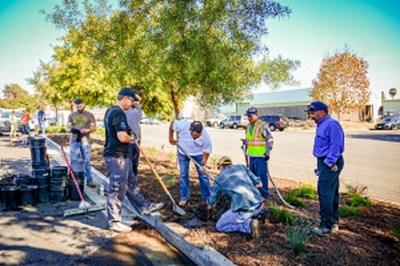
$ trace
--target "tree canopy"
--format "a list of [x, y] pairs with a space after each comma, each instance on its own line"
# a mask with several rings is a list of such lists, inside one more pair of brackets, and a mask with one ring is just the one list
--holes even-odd
[[289, 8], [271, 0], [212, 0], [208, 1], [154, 0], [143, 1], [121, 0], [117, 9], [112, 10], [106, 0], [85, 1], [81, 8], [76, 0], [66, 0], [63, 5], [57, 7], [46, 16], [55, 26], [66, 30], [62, 45], [56, 46], [51, 75], [47, 75], [50, 69], [45, 69], [47, 79], [46, 84], [55, 87], [63, 99], [83, 98], [88, 105], [106, 105], [114, 102], [119, 89], [126, 86], [140, 86], [142, 90], [144, 111], [149, 114], [159, 113], [170, 114], [175, 110], [175, 117], [179, 116], [181, 104], [191, 95], [195, 95], [202, 106], [214, 106], [239, 100], [250, 93], [251, 89], [261, 81], [273, 84], [274, 89], [285, 83], [294, 82], [290, 72], [296, 69], [299, 62], [280, 58], [275, 60], [268, 57], [268, 49], [261, 44], [261, 37], [267, 34], [266, 19], [287, 16], [292, 12]]
[[38, 95], [32, 95], [34, 96], [29, 95], [28, 91], [24, 90], [19, 84], [14, 84], [4, 85], [3, 94], [4, 99], [0, 99], [0, 108], [13, 109], [25, 108], [29, 112], [33, 112], [40, 103], [41, 105]]
[[348, 113], [363, 109], [368, 102], [370, 95], [368, 73], [368, 63], [363, 58], [358, 56], [354, 53], [351, 53], [348, 48], [345, 48], [343, 52], [339, 52], [339, 51], [332, 55], [328, 55], [323, 59], [317, 78], [312, 81], [313, 88], [310, 94], [312, 98], [319, 101], [323, 101], [328, 104], [331, 111], [338, 114], [339, 118], [341, 113]]

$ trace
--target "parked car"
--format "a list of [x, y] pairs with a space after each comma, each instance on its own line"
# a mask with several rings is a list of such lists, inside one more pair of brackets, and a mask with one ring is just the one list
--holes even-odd
[[142, 124], [155, 125], [159, 125], [160, 123], [160, 121], [155, 118], [148, 117], [144, 117], [140, 122]]
[[[1, 109], [0, 112], [0, 135], [2, 135], [5, 133], [9, 133], [11, 129], [11, 125], [9, 120], [13, 109]], [[38, 126], [38, 120], [34, 117], [31, 116], [31, 118], [29, 122], [29, 127], [30, 131], [34, 131]], [[21, 131], [21, 123], [20, 121], [22, 114], [21, 110], [15, 110], [16, 112], [18, 131]]]
[[218, 127], [221, 123], [224, 120], [228, 118], [224, 115], [222, 114], [219, 114], [215, 115], [215, 116], [211, 118], [206, 120], [206, 125], [210, 127]]
[[269, 128], [271, 131], [275, 131], [277, 129], [280, 131], [282, 131], [289, 126], [289, 123], [288, 118], [282, 115], [262, 115], [264, 116], [260, 116], [259, 119], [269, 124]]
[[395, 129], [399, 129], [400, 127], [400, 117], [396, 118], [390, 117], [386, 117], [388, 118], [385, 118], [380, 122], [375, 125], [375, 129], [388, 129], [392, 130]]
[[226, 127], [232, 128], [235, 129], [241, 127], [246, 128], [249, 123], [246, 115], [232, 115], [234, 116], [229, 116], [227, 119], [220, 122], [220, 128], [222, 129]]

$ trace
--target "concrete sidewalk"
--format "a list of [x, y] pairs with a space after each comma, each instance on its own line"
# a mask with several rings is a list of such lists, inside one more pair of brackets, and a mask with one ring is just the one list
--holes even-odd
[[[142, 231], [135, 231], [125, 234], [117, 234], [107, 230], [106, 218], [103, 213], [99, 212], [65, 218], [63, 218], [64, 210], [78, 207], [80, 201], [67, 201], [63, 202], [52, 202], [38, 204], [32, 207], [23, 207], [21, 211], [2, 211], [0, 217], [0, 265], [131, 265], [190, 265], [191, 263], [157, 234], [148, 232], [144, 235]], [[6, 172], [12, 174], [30, 174], [31, 170], [30, 151], [29, 146], [24, 146], [17, 144], [11, 144], [8, 137], [0, 137], [0, 158], [2, 158], [2, 169], [1, 176]], [[49, 156], [53, 165], [60, 160], [59, 154], [48, 147]], [[89, 193], [96, 193], [96, 189], [92, 189]], [[128, 243], [135, 243], [129, 246]], [[1, 204], [0, 209], [4, 208]]]

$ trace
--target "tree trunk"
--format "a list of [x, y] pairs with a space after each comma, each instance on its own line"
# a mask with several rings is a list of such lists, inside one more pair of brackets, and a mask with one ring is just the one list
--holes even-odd
[[178, 94], [177, 96], [173, 88], [170, 92], [172, 101], [174, 107], [175, 119], [179, 119], [180, 118], [180, 114], [179, 99]]

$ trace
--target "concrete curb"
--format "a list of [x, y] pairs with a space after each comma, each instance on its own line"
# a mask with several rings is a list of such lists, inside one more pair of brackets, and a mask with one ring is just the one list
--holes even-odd
[[[210, 266], [212, 265], [229, 266], [236, 265], [210, 246], [205, 246], [201, 249], [188, 242], [180, 235], [174, 231], [160, 220], [153, 216], [149, 215], [140, 215], [131, 205], [129, 201], [125, 198], [123, 205], [127, 210], [141, 220], [154, 228], [160, 235], [197, 265], [206, 265]], [[103, 183], [104, 187], [108, 187], [108, 179], [98, 171], [92, 167], [92, 171], [93, 177], [99, 185]], [[100, 195], [87, 191], [86, 195], [97, 204], [105, 201]], [[47, 143], [49, 147], [61, 153], [61, 150], [58, 144], [47, 137]], [[60, 163], [62, 163], [55, 158], [53, 159]], [[102, 212], [106, 215], [105, 211]]]

